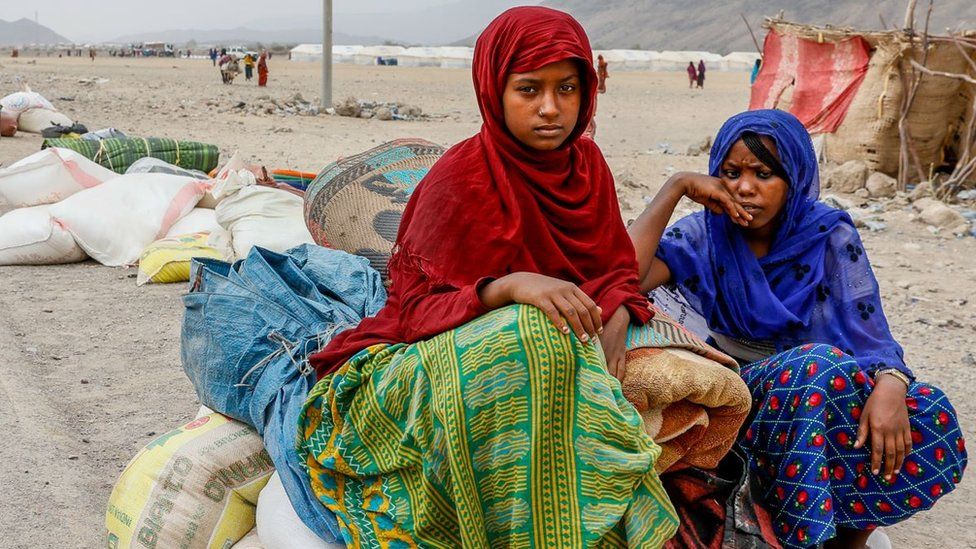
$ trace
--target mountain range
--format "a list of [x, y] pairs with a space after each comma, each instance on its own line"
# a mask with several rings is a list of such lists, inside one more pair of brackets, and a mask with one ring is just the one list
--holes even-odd
[[70, 43], [71, 41], [63, 36], [46, 27], [28, 19], [24, 18], [11, 22], [0, 19], [0, 46], [14, 46], [35, 43], [43, 44]]
[[[903, 26], [907, 2], [903, 0], [820, 0], [813, 2], [786, 0], [547, 0], [544, 5], [567, 11], [577, 17], [586, 29], [595, 48], [629, 48], [651, 50], [701, 50], [723, 53], [754, 50], [753, 42], [740, 14], [747, 18], [760, 43], [764, 34], [761, 24], [766, 16], [774, 16], [783, 9], [786, 19], [800, 23], [853, 27], [867, 29], [899, 28]], [[976, 3], [972, 0], [935, 0], [929, 32], [943, 33], [947, 27], [976, 29]], [[928, 2], [918, 2], [916, 28], [923, 28]]]
[[[865, 29], [900, 28], [903, 24], [906, 0], [820, 0], [814, 3], [785, 0], [545, 0], [544, 5], [569, 12], [580, 20], [597, 49], [624, 48], [659, 50], [704, 50], [719, 53], [754, 50], [753, 41], [741, 17], [747, 18], [760, 43], [765, 32], [761, 27], [764, 17], [783, 12], [786, 19], [801, 23], [855, 27]], [[454, 0], [439, 6], [412, 11], [398, 9], [372, 13], [334, 13], [335, 44], [371, 45], [392, 42], [411, 45], [473, 45], [476, 37], [493, 17], [512, 6], [535, 3], [540, 0]], [[181, 29], [131, 34], [115, 38], [112, 42], [121, 43], [160, 41], [178, 44], [194, 41], [202, 44], [273, 43], [317, 43], [321, 40], [320, 13], [279, 15], [230, 29]], [[936, 0], [929, 29], [934, 32], [963, 28], [976, 29], [976, 5], [973, 0]], [[13, 22], [0, 21], [0, 45], [70, 42], [67, 38], [26, 18]], [[917, 11], [917, 28], [923, 25], [927, 3], [922, 1]]]

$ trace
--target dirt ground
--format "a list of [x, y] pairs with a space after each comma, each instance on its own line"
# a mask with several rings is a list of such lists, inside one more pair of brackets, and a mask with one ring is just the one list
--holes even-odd
[[[0, 445], [0, 547], [103, 547], [104, 511], [111, 488], [128, 459], [153, 438], [191, 418], [199, 404], [180, 367], [179, 346], [183, 285], [135, 287], [135, 269], [112, 269], [91, 263], [52, 267], [0, 267], [0, 431], [4, 440]], [[267, 166], [317, 171], [334, 160], [397, 137], [417, 136], [448, 145], [477, 132], [480, 122], [468, 71], [425, 68], [337, 66], [335, 97], [404, 102], [421, 106], [433, 118], [417, 122], [386, 122], [321, 115], [316, 117], [243, 114], [232, 107], [267, 95], [284, 100], [299, 92], [311, 100], [318, 96], [318, 65], [293, 63], [273, 58], [268, 89], [241, 80], [224, 87], [209, 60], [155, 59], [0, 59], [0, 96], [17, 90], [15, 78], [22, 77], [63, 111], [93, 129], [113, 126], [133, 136], [156, 136], [199, 140], [218, 144], [224, 160], [236, 150]], [[972, 290], [976, 271], [976, 239], [935, 235], [913, 219], [906, 205], [894, 201], [883, 203], [886, 231], [863, 235], [884, 294], [889, 321], [918, 377], [942, 386], [954, 402], [966, 434], [976, 433], [976, 400], [967, 392], [976, 386], [976, 295]], [[704, 91], [689, 90], [683, 73], [612, 73], [608, 93], [600, 99], [597, 138], [617, 177], [625, 219], [634, 217], [673, 170], [706, 168], [707, 157], [662, 153], [665, 148], [680, 153], [715, 131], [727, 117], [747, 107], [748, 75], [711, 72]], [[975, 547], [976, 483], [969, 474], [959, 488], [930, 511], [888, 530], [895, 547]], [[41, 137], [22, 133], [0, 141], [0, 164], [7, 165], [39, 149]], [[93, 78], [108, 79], [102, 83], [82, 83]]]

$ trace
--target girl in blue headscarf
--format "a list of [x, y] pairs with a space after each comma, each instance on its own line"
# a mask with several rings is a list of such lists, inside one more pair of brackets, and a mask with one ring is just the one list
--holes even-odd
[[[682, 173], [673, 176], [630, 230], [637, 251], [643, 290], [651, 290], [657, 304], [742, 363], [741, 374], [754, 396], [754, 415], [740, 442], [765, 504], [772, 509], [777, 537], [787, 547], [862, 547], [873, 528], [896, 523], [930, 507], [960, 481], [967, 459], [955, 412], [941, 389], [916, 381], [884, 318], [878, 285], [850, 215], [819, 202], [818, 163], [808, 132], [794, 116], [783, 111], [761, 110], [738, 114], [724, 124], [711, 150], [710, 175]], [[666, 223], [682, 195], [706, 205], [706, 211], [683, 218], [665, 231]]]

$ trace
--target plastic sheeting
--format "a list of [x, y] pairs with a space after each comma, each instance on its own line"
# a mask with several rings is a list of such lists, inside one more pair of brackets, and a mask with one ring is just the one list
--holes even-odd
[[820, 43], [793, 35], [770, 32], [766, 38], [764, 47], [765, 61], [752, 90], [750, 109], [778, 108], [786, 91], [793, 86], [791, 103], [788, 108], [807, 128], [811, 133], [833, 133], [842, 124], [847, 113], [867, 72], [871, 46], [862, 38], [858, 36], [835, 42]]

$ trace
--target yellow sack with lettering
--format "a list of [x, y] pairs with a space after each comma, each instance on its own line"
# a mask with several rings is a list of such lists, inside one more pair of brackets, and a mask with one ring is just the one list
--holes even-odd
[[264, 448], [262, 439], [251, 427], [215, 413], [199, 418], [158, 438], [139, 452], [124, 469], [110, 496], [106, 518], [108, 549], [163, 549], [174, 548], [197, 549], [226, 549], [245, 537], [255, 525], [257, 497], [274, 471], [274, 464]]
[[171, 283], [188, 281], [190, 273], [190, 263], [192, 259], [200, 257], [218, 259], [223, 259], [223, 254], [216, 248], [209, 244], [210, 233], [194, 233], [183, 235], [167, 237], [156, 241], [145, 248], [140, 257], [137, 279], [137, 285], [142, 285], [148, 283]]

